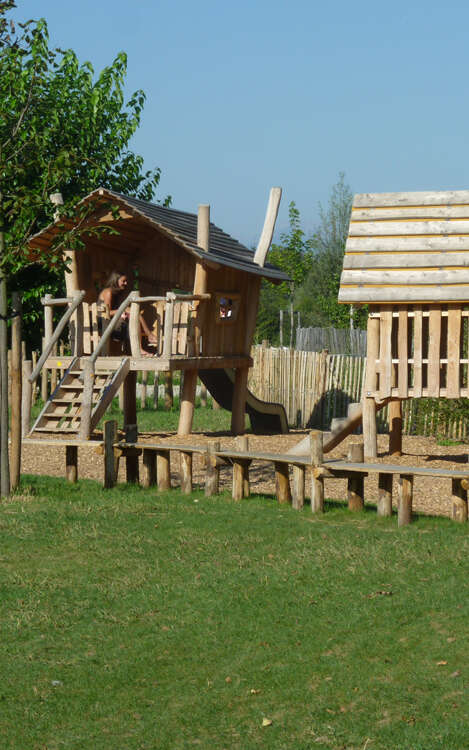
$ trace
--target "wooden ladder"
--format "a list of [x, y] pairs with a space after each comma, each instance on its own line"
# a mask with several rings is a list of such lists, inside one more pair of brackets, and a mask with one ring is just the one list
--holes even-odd
[[[75, 357], [59, 383], [47, 401], [31, 429], [28, 438], [40, 433], [68, 434], [79, 432], [80, 427], [83, 391], [84, 386], [79, 357]], [[130, 359], [125, 356], [116, 370], [97, 370], [94, 378], [90, 434], [96, 426], [110, 404], [130, 369]]]

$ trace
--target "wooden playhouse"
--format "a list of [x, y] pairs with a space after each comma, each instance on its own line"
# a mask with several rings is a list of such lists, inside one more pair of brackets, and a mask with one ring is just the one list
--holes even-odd
[[[280, 188], [272, 188], [264, 226], [256, 253], [250, 250], [209, 221], [209, 206], [200, 206], [198, 216], [100, 189], [87, 196], [80, 205], [92, 209], [87, 221], [89, 228], [108, 226], [113, 232], [84, 232], [84, 250], [67, 252], [70, 272], [65, 274], [67, 297], [58, 301], [45, 297], [45, 348], [31, 379], [37, 378], [42, 367], [65, 369], [65, 373], [34, 426], [32, 432], [74, 433], [87, 439], [116, 394], [118, 388], [124, 383], [125, 424], [136, 424], [136, 372], [144, 370], [163, 371], [184, 370], [184, 384], [181, 400], [179, 435], [191, 432], [197, 377], [206, 378], [215, 398], [232, 411], [232, 429], [235, 434], [243, 433], [246, 409], [260, 430], [285, 431], [287, 427], [283, 407], [258, 402], [247, 389], [248, 369], [252, 363], [250, 353], [255, 326], [262, 278], [278, 284], [287, 278], [283, 272], [266, 262], [275, 224], [281, 192]], [[106, 322], [98, 319], [97, 296], [107, 277], [114, 269], [133, 278], [137, 289], [129, 293], [120, 310], [130, 309], [130, 340], [126, 351], [119, 351], [112, 340], [118, 313]], [[33, 238], [30, 251], [50, 252], [62, 222], [58, 220]], [[157, 337], [155, 356], [142, 356], [140, 337], [140, 316], [142, 312]], [[56, 357], [56, 343], [69, 326], [71, 353], [65, 357]], [[54, 331], [52, 311], [55, 305], [64, 305], [65, 313]], [[230, 306], [229, 316], [222, 311], [227, 299]], [[75, 225], [65, 221], [68, 230]]]
[[376, 431], [376, 409], [389, 402], [390, 436], [390, 453], [399, 453], [401, 449], [401, 403], [403, 399], [427, 397], [461, 398], [469, 396], [469, 191], [446, 191], [442, 192], [426, 192], [359, 194], [354, 197], [339, 293], [339, 302], [356, 305], [368, 304], [367, 357], [363, 404], [363, 420], [365, 455], [377, 456]]

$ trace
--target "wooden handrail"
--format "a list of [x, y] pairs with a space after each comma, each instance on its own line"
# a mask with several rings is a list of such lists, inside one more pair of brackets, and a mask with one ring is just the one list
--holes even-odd
[[42, 354], [37, 363], [36, 367], [29, 377], [29, 382], [34, 383], [41, 371], [43, 366], [54, 346], [57, 342], [62, 332], [75, 311], [82, 302], [85, 296], [85, 291], [75, 292], [73, 296], [73, 301], [68, 309], [64, 313], [49, 341], [48, 341]]
[[44, 296], [46, 297], [41, 298], [41, 304], [45, 306], [63, 306], [71, 303], [75, 300], [73, 297], [57, 298], [53, 298], [49, 295]]
[[132, 291], [124, 300], [111, 318], [109, 323], [101, 337], [101, 338], [97, 347], [89, 358], [93, 365], [104, 348], [107, 342], [110, 338], [114, 329], [115, 329], [122, 315], [128, 306], [134, 301], [137, 294], [136, 292]]

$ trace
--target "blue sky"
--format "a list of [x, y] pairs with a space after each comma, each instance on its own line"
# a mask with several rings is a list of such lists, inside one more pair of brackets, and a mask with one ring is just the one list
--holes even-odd
[[392, 4], [369, 2], [318, 2], [311, 0], [239, 0], [232, 3], [220, 0], [98, 0], [84, 0], [74, 3], [61, 0], [18, 0], [17, 18], [46, 17], [53, 45], [75, 49], [81, 61], [90, 60], [97, 71], [109, 63], [119, 51], [126, 50], [129, 60], [127, 93], [141, 87], [148, 96], [141, 127], [131, 146], [145, 157], [146, 167], [162, 167], [161, 195], [172, 194], [175, 208], [196, 212], [198, 203], [210, 203], [212, 220], [246, 244], [256, 244], [262, 227], [269, 188], [278, 184], [284, 189], [278, 230], [288, 228], [288, 202], [295, 200], [307, 233], [315, 229], [318, 202], [327, 203], [331, 188], [342, 170], [354, 192], [468, 188], [469, 126], [469, 2], [396, 1]]

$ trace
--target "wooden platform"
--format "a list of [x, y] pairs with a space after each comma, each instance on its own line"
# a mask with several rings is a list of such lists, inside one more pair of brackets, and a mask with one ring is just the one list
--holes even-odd
[[[252, 358], [247, 356], [232, 355], [234, 356], [190, 357], [175, 355], [168, 359], [157, 356], [136, 358], [130, 357], [130, 371], [169, 371], [203, 369], [217, 369], [247, 367], [252, 367]], [[99, 357], [96, 361], [96, 371], [112, 371], [118, 368], [124, 355], [116, 356]], [[47, 358], [45, 366], [50, 369], [67, 369], [72, 361], [72, 357], [54, 357]], [[80, 357], [80, 366], [87, 357]]]

